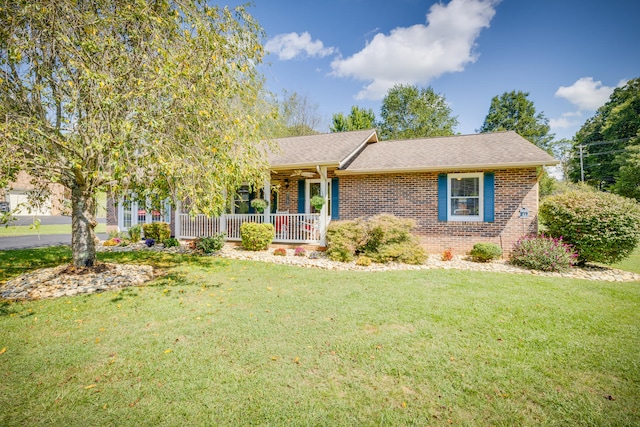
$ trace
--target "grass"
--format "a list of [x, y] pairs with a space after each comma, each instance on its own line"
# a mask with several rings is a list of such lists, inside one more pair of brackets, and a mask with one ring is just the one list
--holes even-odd
[[640, 246], [635, 248], [635, 251], [629, 257], [612, 266], [615, 268], [634, 272], [640, 274]]
[[[0, 227], [0, 237], [9, 236], [18, 236], [41, 235], [66, 234], [71, 234], [71, 224], [61, 224], [57, 225], [42, 225], [35, 227], [26, 225], [24, 226], [16, 226]], [[95, 233], [106, 233], [106, 223], [100, 223], [96, 226]]]
[[[0, 425], [451, 425], [640, 425], [640, 345], [640, 283], [606, 283], [542, 277], [439, 270], [373, 273], [327, 271], [207, 257], [181, 256], [152, 253], [114, 253], [99, 255], [109, 261], [150, 263], [165, 268], [168, 274], [145, 287], [53, 300], [1, 304], [0, 314], [0, 370]], [[71, 257], [67, 249], [0, 252], [0, 265], [6, 275], [16, 275], [22, 269], [55, 264], [54, 257]]]

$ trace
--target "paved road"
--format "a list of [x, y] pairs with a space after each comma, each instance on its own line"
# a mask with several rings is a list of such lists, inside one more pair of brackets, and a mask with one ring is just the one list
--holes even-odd
[[[62, 235], [18, 236], [0, 236], [0, 250], [22, 249], [43, 247], [63, 245], [71, 245], [71, 234], [60, 234]], [[50, 225], [71, 224], [71, 216], [38, 216], [41, 225]], [[34, 216], [15, 216], [16, 220], [10, 223], [11, 226], [25, 226], [33, 224]], [[107, 234], [97, 234], [100, 239], [105, 240], [109, 237]], [[97, 218], [98, 223], [106, 223], [106, 218]]]
[[[40, 221], [40, 225], [50, 225], [71, 224], [71, 216], [36, 216]], [[33, 224], [34, 216], [29, 215], [27, 216], [15, 216], [16, 220], [12, 221], [10, 225], [15, 226], [23, 226]], [[106, 218], [97, 218], [98, 223], [106, 223]]]
[[[64, 234], [62, 235], [51, 235], [29, 236], [6, 236], [0, 237], [0, 250], [4, 250], [23, 249], [43, 247], [65, 245], [71, 245], [71, 234]], [[105, 240], [108, 238], [108, 234], [97, 234], [100, 239]]]

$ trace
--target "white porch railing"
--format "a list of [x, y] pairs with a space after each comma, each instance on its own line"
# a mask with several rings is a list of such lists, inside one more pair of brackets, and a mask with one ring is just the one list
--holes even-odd
[[[194, 238], [213, 235], [222, 232], [226, 233], [228, 241], [241, 241], [240, 228], [244, 222], [264, 223], [265, 214], [227, 214], [220, 217], [213, 218], [202, 215], [192, 217], [188, 214], [180, 213], [179, 217], [177, 235], [181, 238]], [[278, 213], [269, 215], [269, 221], [274, 225], [275, 231], [274, 243], [304, 243], [317, 244], [321, 242], [322, 234], [319, 214], [289, 214]]]

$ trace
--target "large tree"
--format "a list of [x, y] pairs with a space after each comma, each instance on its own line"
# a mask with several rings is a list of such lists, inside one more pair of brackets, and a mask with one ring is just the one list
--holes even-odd
[[397, 84], [389, 90], [382, 102], [381, 109], [381, 116], [380, 131], [382, 139], [402, 139], [453, 135], [458, 122], [457, 117], [452, 116], [452, 111], [443, 95], [437, 94], [431, 87], [425, 88], [419, 88], [414, 85], [407, 85]]
[[357, 106], [352, 106], [350, 114], [346, 116], [342, 113], [333, 114], [332, 124], [330, 128], [331, 132], [341, 132], [350, 131], [371, 129], [375, 127], [375, 115], [372, 109], [361, 108]]
[[277, 124], [271, 132], [271, 136], [276, 137], [285, 137], [311, 135], [319, 133], [316, 129], [318, 128], [322, 120], [322, 118], [318, 111], [318, 105], [314, 102], [306, 95], [284, 90], [282, 94], [282, 99], [273, 101], [278, 111], [278, 120]]
[[533, 102], [528, 99], [529, 93], [518, 91], [511, 91], [492, 98], [490, 107], [483, 124], [479, 130], [480, 133], [503, 131], [508, 130], [515, 131], [521, 136], [528, 140], [549, 153], [553, 152], [553, 144], [554, 134], [550, 134], [550, 127], [547, 119], [542, 112], [537, 113]]
[[[580, 152], [582, 146], [582, 168], [585, 180], [597, 186], [614, 183], [618, 180], [621, 166], [627, 164], [627, 156], [632, 163], [637, 153], [631, 147], [640, 143], [638, 136], [640, 132], [640, 77], [627, 82], [624, 86], [615, 89], [607, 102], [596, 111], [595, 115], [587, 120], [576, 134], [574, 138], [573, 155], [570, 167], [570, 176], [573, 181], [579, 181], [582, 177], [580, 161]], [[620, 189], [624, 188], [629, 189], [633, 182], [628, 182], [621, 186], [614, 186]], [[624, 176], [627, 180], [634, 175], [625, 172]], [[640, 185], [637, 181], [634, 185]]]
[[71, 192], [73, 264], [77, 266], [92, 266], [95, 261], [95, 193], [105, 188], [118, 196], [134, 189], [139, 196], [171, 197], [175, 200], [189, 199], [193, 208], [212, 215], [224, 209], [226, 193], [244, 181], [258, 181], [264, 173], [264, 144], [254, 143], [262, 139], [261, 128], [270, 111], [261, 102], [262, 81], [256, 69], [263, 57], [262, 31], [257, 23], [243, 8], [229, 9], [209, 6], [202, 0], [4, 0], [0, 13], [0, 171], [23, 169], [44, 184], [54, 182], [63, 184]]

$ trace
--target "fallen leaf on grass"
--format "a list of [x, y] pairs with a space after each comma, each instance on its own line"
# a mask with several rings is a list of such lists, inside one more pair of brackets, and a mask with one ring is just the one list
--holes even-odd
[[92, 385], [85, 386], [84, 389], [91, 389], [97, 386], [96, 384], [90, 384]]
[[7, 348], [5, 347], [0, 350], [0, 355], [5, 353], [7, 350]]
[[163, 352], [166, 354], [167, 354], [173, 351], [171, 350], [173, 349], [168, 349]]

